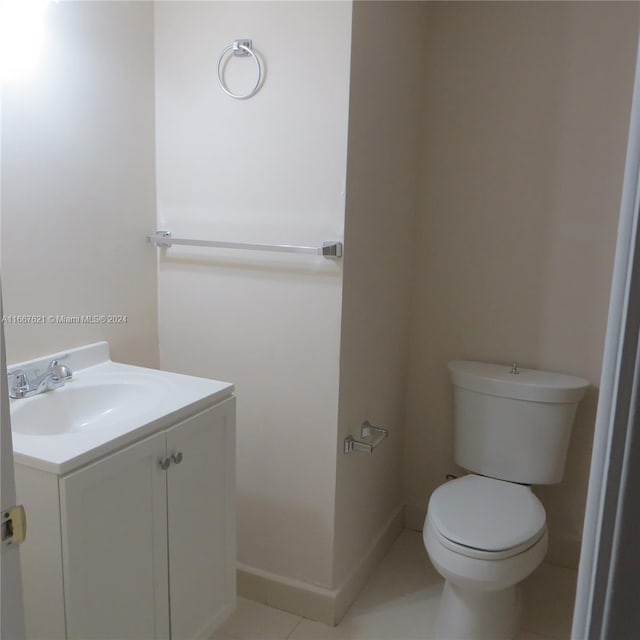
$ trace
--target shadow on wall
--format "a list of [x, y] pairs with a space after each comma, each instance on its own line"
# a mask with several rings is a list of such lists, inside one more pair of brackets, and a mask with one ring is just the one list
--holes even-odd
[[166, 253], [160, 257], [160, 269], [164, 265], [169, 266], [174, 270], [179, 270], [189, 272], [218, 272], [226, 277], [240, 276], [245, 277], [249, 275], [256, 279], [261, 279], [271, 281], [275, 276], [282, 275], [288, 277], [310, 275], [316, 277], [340, 277], [342, 269], [341, 260], [322, 258], [322, 262], [315, 258], [301, 259], [298, 255], [288, 258], [282, 257], [278, 260], [271, 258], [267, 261], [244, 254], [240, 257], [228, 255], [211, 255], [211, 249], [206, 250], [190, 250], [177, 253], [173, 249], [171, 254]]
[[588, 483], [596, 414], [599, 393], [597, 387], [591, 386], [587, 391], [577, 410], [568, 451], [564, 477], [560, 484], [534, 487], [534, 491], [542, 501], [546, 511], [550, 542], [547, 561], [554, 564], [571, 568], [578, 566], [582, 533], [582, 528], [586, 499], [584, 488]]

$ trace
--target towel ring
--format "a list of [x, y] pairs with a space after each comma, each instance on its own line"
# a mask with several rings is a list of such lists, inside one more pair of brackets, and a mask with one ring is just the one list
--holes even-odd
[[[252, 41], [247, 38], [242, 40], [236, 40], [224, 48], [220, 56], [217, 67], [218, 80], [223, 91], [229, 96], [235, 99], [243, 100], [252, 97], [257, 91], [260, 85], [262, 78], [262, 68], [258, 58], [252, 49]], [[257, 69], [257, 79], [255, 84], [251, 90], [245, 94], [235, 94], [229, 90], [224, 81], [222, 69], [226, 54], [230, 51], [234, 52], [232, 56], [241, 57], [251, 56], [255, 62]]]

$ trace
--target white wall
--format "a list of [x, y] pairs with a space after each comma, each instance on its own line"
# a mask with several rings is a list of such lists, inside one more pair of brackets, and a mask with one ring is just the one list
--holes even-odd
[[[162, 2], [156, 6], [156, 83], [158, 223], [178, 236], [260, 242], [315, 244], [343, 237], [351, 16], [351, 2], [275, 2]], [[340, 322], [342, 285], [341, 264], [320, 257], [174, 248], [161, 257], [159, 272], [159, 320], [162, 368], [234, 381], [238, 394], [237, 455], [238, 559], [245, 567], [326, 587], [331, 585], [335, 490]], [[239, 37], [250, 37], [266, 63], [266, 79], [261, 91], [250, 100], [238, 101], [227, 97], [217, 84], [216, 67], [219, 54], [227, 44]], [[252, 73], [251, 60], [234, 60], [228, 76], [236, 91], [244, 89], [242, 72]]]
[[638, 8], [636, 3], [432, 3], [429, 9], [426, 58], [422, 183], [422, 212], [416, 234], [418, 253], [407, 406], [408, 413], [405, 449], [405, 494], [410, 524], [417, 525], [424, 516], [429, 494], [454, 469], [452, 461], [452, 393], [446, 370], [447, 360], [462, 358], [499, 362], [519, 361], [522, 365], [584, 376], [594, 385], [579, 408], [569, 452], [565, 479], [560, 485], [536, 489], [546, 507], [550, 531], [550, 560], [575, 565], [580, 541], [607, 308], [623, 170], [638, 29]]
[[356, 2], [353, 15], [346, 223], [342, 315], [338, 444], [349, 434], [359, 437], [359, 427], [365, 419], [389, 429], [390, 437], [371, 455], [339, 455], [337, 469], [334, 564], [334, 584], [339, 585], [352, 573], [402, 504], [402, 451], [408, 347], [409, 306], [412, 280], [412, 238], [418, 199], [422, 72], [426, 4], [413, 2]]
[[2, 266], [5, 314], [81, 315], [86, 314], [127, 314], [127, 324], [5, 324], [8, 362], [14, 362], [99, 340], [109, 340], [114, 359], [151, 366], [158, 365], [156, 252], [145, 244], [145, 236], [155, 225], [153, 73], [153, 4], [145, 2], [114, 3], [110, 2], [72, 3], [51, 4], [47, 16], [48, 41], [37, 72], [19, 84], [7, 84], [2, 91]]

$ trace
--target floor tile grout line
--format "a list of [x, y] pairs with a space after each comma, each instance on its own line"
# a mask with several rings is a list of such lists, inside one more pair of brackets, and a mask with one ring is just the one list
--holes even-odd
[[296, 624], [293, 628], [286, 636], [285, 640], [287, 640], [291, 637], [298, 627], [302, 624], [305, 619], [304, 617], [300, 617]]

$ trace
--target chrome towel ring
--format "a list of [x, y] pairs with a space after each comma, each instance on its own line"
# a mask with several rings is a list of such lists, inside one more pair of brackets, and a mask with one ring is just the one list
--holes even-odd
[[[224, 48], [219, 58], [217, 68], [218, 80], [223, 91], [229, 96], [235, 99], [243, 100], [252, 97], [258, 91], [262, 78], [262, 67], [259, 59], [252, 49], [252, 40], [248, 39], [238, 39]], [[223, 71], [225, 56], [231, 51], [233, 56], [238, 57], [252, 57], [257, 67], [257, 78], [254, 86], [247, 94], [236, 94], [230, 91], [226, 85], [223, 75]]]

